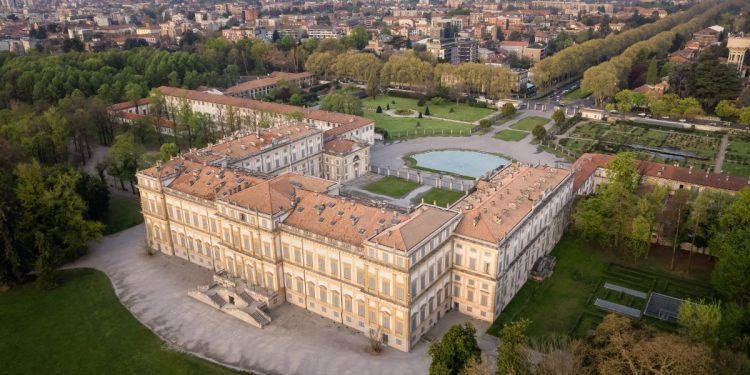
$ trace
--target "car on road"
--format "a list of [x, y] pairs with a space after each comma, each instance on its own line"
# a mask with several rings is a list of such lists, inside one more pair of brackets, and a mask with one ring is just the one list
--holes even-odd
[[679, 122], [684, 122], [682, 123], [686, 122], [686, 119], [679, 119]]
[[645, 117], [646, 115], [646, 113], [642, 112], [638, 114], [640, 117]]

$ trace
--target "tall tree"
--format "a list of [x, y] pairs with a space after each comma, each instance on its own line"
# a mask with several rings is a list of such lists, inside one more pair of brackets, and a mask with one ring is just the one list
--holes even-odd
[[529, 340], [525, 332], [530, 323], [528, 320], [523, 319], [505, 325], [500, 332], [500, 345], [498, 348], [498, 357], [497, 362], [498, 374], [512, 374], [516, 375], [531, 374], [531, 369], [528, 359], [527, 348]]
[[650, 84], [654, 84], [658, 82], [659, 78], [659, 75], [658, 62], [655, 57], [651, 57], [653, 58], [649, 61], [648, 69], [646, 77], [646, 83]]
[[431, 344], [428, 351], [432, 359], [429, 369], [429, 375], [457, 375], [466, 365], [472, 359], [480, 359], [481, 351], [479, 347], [475, 335], [477, 330], [468, 322], [463, 325], [454, 325], [446, 332], [440, 340]]
[[102, 224], [84, 219], [86, 204], [76, 192], [76, 185], [79, 175], [75, 171], [46, 170], [35, 161], [30, 164], [20, 164], [16, 171], [18, 182], [16, 190], [21, 210], [19, 224], [23, 231], [23, 243], [33, 249], [36, 260], [35, 269], [38, 273], [38, 282], [47, 289], [56, 285], [55, 273], [64, 262], [82, 254], [86, 250], [88, 242], [99, 237], [102, 231]]
[[709, 247], [712, 253], [716, 254], [717, 258], [716, 266], [712, 274], [712, 282], [717, 292], [728, 300], [744, 305], [750, 302], [750, 188], [745, 188], [739, 192], [739, 198], [721, 215], [719, 231], [711, 241]]

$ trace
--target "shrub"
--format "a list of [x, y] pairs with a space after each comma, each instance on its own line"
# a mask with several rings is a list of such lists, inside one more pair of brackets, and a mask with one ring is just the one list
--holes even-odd
[[417, 102], [417, 106], [421, 106], [420, 107], [425, 105], [425, 99], [422, 97], [421, 96]]
[[390, 104], [387, 104], [386, 106], [386, 110], [390, 110]]
[[421, 123], [418, 121], [416, 124], [416, 128], [420, 128], [421, 127]]
[[395, 100], [391, 100], [393, 101], [391, 103], [395, 105], [396, 104]]
[[488, 105], [484, 102], [471, 102], [470, 101], [469, 106], [479, 108], [486, 108], [487, 106]]
[[479, 126], [484, 129], [488, 128], [491, 126], [491, 122], [487, 119], [483, 119], [479, 121]]
[[454, 109], [452, 106], [449, 110], [449, 113], [454, 113]]
[[428, 105], [427, 107], [426, 105], [425, 108], [424, 115], [429, 116], [431, 115], [429, 109]]
[[447, 99], [444, 99], [446, 98], [439, 96], [437, 96], [430, 99], [430, 102], [435, 105], [443, 105], [447, 103]]
[[376, 113], [382, 113], [383, 111], [381, 106], [379, 104], [376, 109]]
[[501, 114], [504, 116], [508, 117], [513, 115], [516, 113], [516, 109], [514, 105], [511, 103], [506, 103], [502, 106], [501, 110]]
[[422, 112], [419, 112], [418, 114], [418, 118], [423, 118], [423, 116]]

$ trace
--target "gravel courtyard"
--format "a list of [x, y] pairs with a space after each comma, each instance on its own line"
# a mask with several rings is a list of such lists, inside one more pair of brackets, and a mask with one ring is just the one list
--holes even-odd
[[[211, 280], [212, 271], [179, 259], [159, 254], [150, 256], [143, 250], [144, 226], [140, 225], [114, 235], [103, 238], [101, 242], [93, 245], [90, 254], [67, 267], [89, 267], [101, 270], [109, 276], [120, 300], [138, 319], [175, 348], [227, 365], [263, 374], [426, 374], [430, 362], [426, 344], [420, 343], [410, 354], [388, 349], [378, 355], [366, 353], [367, 338], [357, 332], [291, 305], [285, 305], [270, 311], [273, 322], [262, 330], [250, 326], [188, 297], [188, 291]], [[499, 340], [484, 333], [488, 324], [473, 320], [478, 330], [478, 341], [485, 352], [493, 357]], [[437, 338], [452, 325], [471, 320], [463, 315], [451, 312], [428, 334]]]

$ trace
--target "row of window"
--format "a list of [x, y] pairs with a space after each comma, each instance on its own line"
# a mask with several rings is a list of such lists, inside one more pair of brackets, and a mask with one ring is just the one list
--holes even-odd
[[429, 298], [426, 303], [421, 304], [418, 315], [416, 312], [411, 315], [410, 320], [410, 332], [414, 332], [418, 326], [426, 321], [440, 305], [443, 301], [447, 301], [450, 297], [450, 291], [449, 286], [449, 282], [436, 292], [435, 296]]
[[427, 269], [422, 271], [419, 276], [413, 275], [411, 280], [410, 289], [412, 298], [413, 298], [426, 289], [445, 272], [449, 270], [450, 266], [450, 254], [446, 253], [436, 262], [428, 266]]

